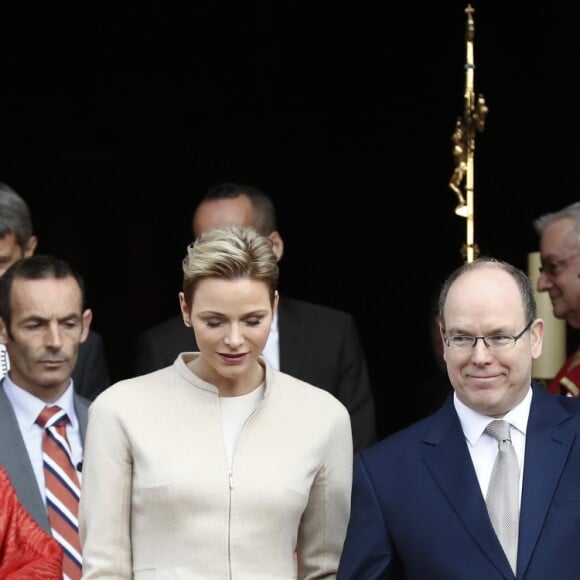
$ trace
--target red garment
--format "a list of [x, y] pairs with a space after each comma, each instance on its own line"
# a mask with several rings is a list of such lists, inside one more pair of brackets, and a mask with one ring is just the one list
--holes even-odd
[[554, 394], [580, 397], [580, 348], [571, 355], [554, 378], [548, 385], [547, 390]]
[[62, 580], [62, 551], [57, 541], [40, 527], [20, 503], [10, 480], [4, 469], [0, 465], [0, 579], [5, 580]]

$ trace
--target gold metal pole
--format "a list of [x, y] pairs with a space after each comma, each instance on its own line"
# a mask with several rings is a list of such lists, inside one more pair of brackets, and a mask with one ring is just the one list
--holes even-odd
[[[458, 118], [452, 138], [455, 163], [455, 168], [448, 185], [455, 193], [458, 199], [458, 205], [455, 210], [456, 214], [467, 219], [466, 236], [466, 242], [462, 249], [462, 256], [467, 262], [471, 262], [480, 253], [474, 239], [474, 168], [475, 136], [477, 131], [483, 131], [488, 108], [482, 95], [475, 98], [474, 85], [474, 21], [473, 16], [474, 10], [469, 3], [465, 11], [467, 15], [466, 38], [466, 51], [464, 103], [464, 109], [463, 116]], [[466, 185], [463, 193], [462, 189], [462, 183]]]
[[465, 91], [464, 98], [466, 123], [468, 127], [468, 131], [466, 180], [465, 185], [467, 209], [466, 226], [466, 262], [472, 262], [475, 257], [474, 226], [474, 164], [475, 134], [472, 117], [475, 110], [474, 101], [474, 52], [473, 48], [474, 32], [473, 8], [469, 4], [466, 9], [467, 17], [466, 44], [466, 72]]

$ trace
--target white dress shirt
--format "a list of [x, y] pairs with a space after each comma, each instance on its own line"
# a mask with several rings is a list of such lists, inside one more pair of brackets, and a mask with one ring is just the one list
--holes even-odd
[[[486, 497], [490, 477], [498, 450], [498, 444], [497, 440], [485, 432], [485, 428], [494, 418], [476, 412], [460, 401], [455, 392], [454, 397], [454, 405], [459, 417], [483, 496]], [[512, 443], [515, 449], [518, 460], [520, 472], [520, 497], [521, 494], [525, 453], [525, 442], [527, 426], [532, 397], [531, 387], [522, 401], [502, 418], [511, 424], [510, 432]]]
[[270, 332], [262, 354], [271, 366], [277, 370], [280, 370], [279, 338], [277, 310], [274, 315]]
[[[14, 410], [19, 426], [34, 472], [42, 498], [46, 503], [44, 476], [42, 456], [42, 437], [44, 429], [36, 424], [36, 420], [42, 409], [48, 406], [45, 402], [29, 393], [11, 381], [10, 376], [6, 376], [3, 381], [2, 386]], [[83, 455], [79, 424], [74, 407], [73, 384], [71, 379], [69, 386], [60, 398], [53, 403], [64, 409], [67, 414], [69, 421], [67, 425], [67, 435], [71, 448], [74, 465], [78, 465], [82, 461]]]

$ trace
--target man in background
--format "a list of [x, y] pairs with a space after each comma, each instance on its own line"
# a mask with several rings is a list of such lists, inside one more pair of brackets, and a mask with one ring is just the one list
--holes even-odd
[[10, 360], [10, 369], [0, 382], [0, 461], [10, 478], [22, 505], [39, 525], [54, 536], [64, 550], [63, 568], [67, 578], [77, 580], [81, 578], [82, 561], [78, 525], [78, 506], [84, 442], [90, 401], [74, 391], [72, 377], [81, 344], [87, 339], [93, 314], [84, 305], [84, 284], [79, 274], [73, 271], [67, 263], [52, 256], [34, 255], [15, 261], [0, 278], [0, 342], [6, 347]]
[[[19, 259], [33, 255], [37, 249], [38, 239], [33, 233], [32, 221], [29, 208], [24, 199], [6, 184], [0, 182], [0, 277], [5, 272], [7, 268]], [[110, 379], [102, 336], [90, 329], [86, 341], [81, 344], [76, 365], [73, 371], [74, 388], [80, 394], [92, 400], [104, 389], [110, 385]], [[0, 377], [4, 375], [9, 367], [10, 363], [4, 347], [0, 344]]]
[[[575, 202], [558, 211], [545, 214], [536, 219], [533, 224], [540, 237], [540, 257], [541, 265], [537, 288], [538, 292], [548, 292], [551, 301], [554, 316], [559, 319], [563, 319], [574, 329], [580, 329], [580, 202]], [[548, 391], [557, 394], [580, 397], [580, 348], [574, 351], [547, 387]]]
[[[345, 405], [350, 414], [355, 451], [362, 449], [377, 441], [374, 401], [370, 385], [366, 359], [354, 319], [349, 313], [287, 297], [281, 296], [271, 332], [263, 354], [272, 366], [281, 371], [329, 391]], [[209, 189], [193, 214], [192, 227], [194, 238], [206, 231], [227, 224], [255, 227], [259, 232], [272, 240], [278, 260], [283, 256], [284, 242], [277, 228], [275, 208], [270, 198], [255, 187], [233, 183], [224, 183]], [[180, 352], [198, 350], [190, 329], [184, 327], [181, 314], [176, 316], [144, 332], [137, 338], [136, 361], [136, 374], [142, 374], [171, 365]]]

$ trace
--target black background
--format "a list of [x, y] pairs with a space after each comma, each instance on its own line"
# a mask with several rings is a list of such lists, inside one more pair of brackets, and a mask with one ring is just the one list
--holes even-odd
[[[429, 300], [443, 277], [463, 260], [460, 251], [466, 237], [466, 222], [452, 213], [457, 201], [447, 184], [454, 166], [450, 139], [457, 116], [463, 112], [466, 14], [464, 2], [323, 4], [278, 1], [246, 3], [144, 3], [128, 5], [20, 5], [0, 8], [2, 32], [0, 59], [0, 177], [29, 201], [41, 252], [58, 254], [73, 263], [85, 277], [96, 330], [104, 336], [114, 380], [132, 376], [135, 334], [177, 312], [181, 259], [190, 240], [191, 213], [204, 190], [225, 179], [250, 183], [267, 191], [275, 201], [287, 250], [281, 264], [281, 291], [286, 294], [348, 310], [355, 315], [368, 357], [381, 435], [397, 429], [412, 418], [418, 384], [435, 371], [428, 336]], [[538, 249], [532, 219], [578, 198], [578, 37], [575, 19], [556, 2], [530, 9], [523, 3], [475, 2], [475, 92], [483, 94], [490, 110], [483, 133], [477, 135], [475, 159], [475, 240], [480, 250], [527, 268], [527, 253]]]

